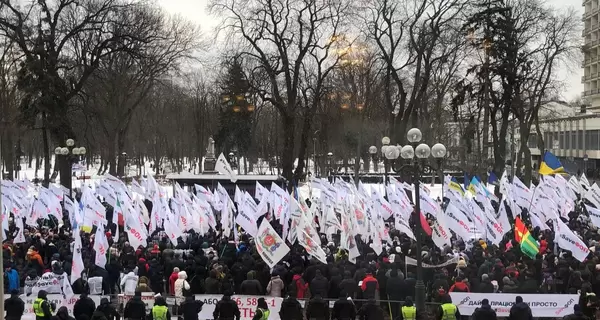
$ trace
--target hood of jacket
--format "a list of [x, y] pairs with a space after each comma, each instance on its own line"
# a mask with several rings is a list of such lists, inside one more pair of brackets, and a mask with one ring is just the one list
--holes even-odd
[[184, 271], [180, 271], [178, 274], [178, 279], [183, 279], [183, 280], [187, 279], [187, 273]]
[[520, 303], [516, 303], [512, 306], [515, 308], [521, 310], [525, 310], [529, 309], [529, 305], [523, 302], [518, 302]]
[[59, 308], [56, 315], [60, 318], [63, 319], [68, 319], [69, 315], [68, 310], [66, 306], [63, 306]]

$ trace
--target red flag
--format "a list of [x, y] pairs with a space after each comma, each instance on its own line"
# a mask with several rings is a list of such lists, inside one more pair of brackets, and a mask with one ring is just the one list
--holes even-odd
[[420, 215], [421, 224], [422, 228], [428, 236], [431, 236], [432, 234], [432, 230], [425, 216], [421, 210]]

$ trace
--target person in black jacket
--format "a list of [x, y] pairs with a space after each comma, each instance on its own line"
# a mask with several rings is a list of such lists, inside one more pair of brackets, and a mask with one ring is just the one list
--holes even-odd
[[397, 269], [392, 269], [390, 272], [390, 277], [387, 281], [387, 285], [386, 292], [387, 290], [388, 299], [396, 302], [390, 302], [390, 307], [392, 314], [392, 319], [396, 319], [399, 313], [401, 306], [399, 301], [405, 301], [408, 291], [406, 287], [406, 283], [403, 278], [403, 276], [399, 276]]
[[18, 290], [12, 290], [10, 298], [6, 299], [4, 302], [4, 308], [6, 312], [5, 320], [20, 320], [23, 315], [25, 307], [25, 304], [22, 299], [20, 299]]
[[239, 320], [241, 316], [237, 303], [231, 299], [231, 292], [226, 292], [221, 300], [217, 304], [213, 313], [213, 318], [216, 320], [235, 320]]
[[[306, 306], [306, 315], [307, 319], [322, 320], [329, 319], [329, 306], [327, 302], [318, 294], [313, 296]], [[317, 274], [321, 275], [320, 273], [317, 269]], [[317, 275], [313, 281], [317, 279]]]
[[249, 271], [247, 274], [247, 279], [241, 282], [240, 289], [240, 294], [245, 295], [261, 295], [263, 291], [263, 289], [259, 281], [253, 278], [255, 273], [254, 271]]
[[589, 317], [584, 314], [580, 305], [579, 304], [575, 304], [573, 308], [574, 309], [574, 313], [570, 315], [563, 317], [563, 320], [591, 320]]
[[494, 288], [488, 275], [484, 273], [481, 277], [481, 282], [476, 288], [473, 292], [482, 293], [492, 293], [494, 292]]
[[68, 308], [65, 306], [63, 306], [59, 308], [55, 316], [52, 317], [52, 320], [75, 320], [73, 317], [69, 316]]
[[109, 300], [106, 298], [102, 298], [100, 302], [100, 304], [97, 308], [97, 312], [98, 311], [102, 312], [105, 316], [107, 320], [120, 320], [120, 316], [113, 306], [111, 306]]
[[180, 311], [183, 316], [183, 320], [198, 320], [198, 313], [200, 313], [204, 304], [202, 301], [196, 301], [194, 295], [188, 295], [185, 300], [180, 307]]
[[369, 299], [367, 303], [363, 305], [359, 311], [358, 310], [358, 315], [361, 320], [384, 320], [384, 312], [374, 299]]
[[79, 300], [75, 304], [73, 308], [73, 313], [76, 320], [80, 320], [85, 318], [82, 316], [87, 316], [87, 319], [91, 319], [92, 315], [93, 315], [96, 308], [95, 302], [90, 298], [88, 297], [87, 293], [81, 293]]
[[475, 320], [496, 320], [497, 318], [495, 310], [493, 310], [489, 304], [489, 300], [484, 298], [481, 302], [481, 307], [475, 309], [474, 314], [473, 312], [472, 319]]
[[299, 302], [295, 297], [296, 293], [292, 291], [282, 302], [281, 307], [279, 313], [281, 319], [298, 320], [303, 320], [303, 313], [302, 307]]
[[339, 285], [340, 291], [340, 295], [342, 296], [346, 295], [346, 296], [351, 298], [355, 298], [355, 294], [358, 290], [358, 286], [356, 281], [352, 278], [352, 275], [350, 271], [344, 271], [344, 278]]
[[527, 304], [523, 302], [523, 298], [521, 296], [517, 296], [516, 299], [516, 303], [511, 307], [508, 319], [511, 320], [531, 320], [533, 319], [532, 314], [532, 312], [528, 304]]
[[322, 275], [320, 270], [317, 269], [315, 273], [315, 277], [314, 278], [310, 283], [310, 284], [309, 288], [312, 296], [316, 296], [318, 295], [322, 297], [327, 298], [328, 291], [329, 285], [329, 281]]
[[141, 291], [136, 291], [133, 297], [129, 300], [125, 306], [123, 314], [124, 319], [133, 320], [144, 320], [146, 317], [146, 307], [145, 303], [141, 299]]
[[354, 303], [348, 299], [347, 294], [343, 293], [339, 298], [334, 304], [332, 311], [332, 315], [331, 316], [332, 320], [354, 320], [356, 317], [356, 311]]

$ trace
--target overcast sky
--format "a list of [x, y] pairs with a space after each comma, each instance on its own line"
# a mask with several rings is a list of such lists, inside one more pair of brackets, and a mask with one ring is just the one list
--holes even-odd
[[[206, 7], [208, 0], [158, 0], [158, 3], [162, 6], [169, 12], [173, 14], [178, 14], [190, 20], [199, 24], [205, 33], [211, 33], [214, 26], [216, 25], [217, 21], [206, 13]], [[562, 99], [569, 100], [581, 94], [583, 87], [581, 83], [581, 78], [583, 71], [580, 67], [580, 60], [573, 65], [577, 66], [572, 70], [562, 70], [558, 78], [565, 83], [565, 90], [562, 94]], [[582, 0], [546, 0], [552, 5], [558, 9], [563, 10], [567, 9], [571, 7], [583, 14]]]

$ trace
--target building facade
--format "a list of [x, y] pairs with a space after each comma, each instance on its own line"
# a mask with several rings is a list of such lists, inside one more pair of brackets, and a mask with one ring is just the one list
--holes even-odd
[[[540, 126], [545, 148], [557, 156], [567, 171], [572, 173], [588, 171], [590, 176], [597, 176], [596, 168], [600, 168], [600, 113], [587, 110], [586, 106], [575, 108], [563, 102], [547, 102], [540, 111]], [[538, 167], [542, 152], [538, 147], [539, 138], [533, 127], [527, 142], [536, 168]]]
[[584, 87], [583, 97], [587, 99], [592, 109], [596, 109], [600, 108], [600, 34], [599, 22], [600, 18], [599, 4], [599, 0], [583, 0], [583, 5], [585, 8], [583, 16], [584, 28], [583, 33], [584, 43], [583, 48], [584, 60], [582, 65], [584, 70], [584, 74], [582, 80]]

